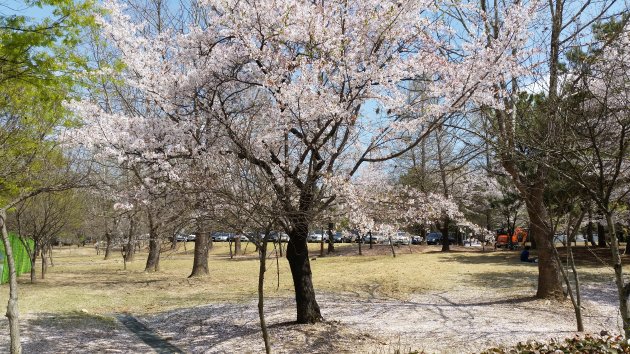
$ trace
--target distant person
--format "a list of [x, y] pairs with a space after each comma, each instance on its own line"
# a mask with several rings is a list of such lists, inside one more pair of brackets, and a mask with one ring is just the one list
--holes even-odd
[[535, 258], [529, 258], [530, 253], [529, 251], [531, 247], [529, 246], [525, 246], [524, 250], [521, 253], [520, 258], [521, 262], [537, 263], [537, 259]]

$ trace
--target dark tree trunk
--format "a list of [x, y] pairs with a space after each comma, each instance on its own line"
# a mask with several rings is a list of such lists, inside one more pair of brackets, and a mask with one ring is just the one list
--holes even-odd
[[305, 222], [295, 222], [289, 234], [290, 238], [288, 244], [286, 252], [292, 275], [295, 292], [297, 315], [297, 323], [303, 324], [321, 322], [323, 319], [321, 315], [319, 306], [316, 300], [313, 284], [307, 244], [308, 226]]
[[601, 222], [597, 224], [598, 238], [598, 247], [607, 247], [606, 236], [606, 230], [603, 224]]
[[151, 228], [149, 235], [149, 252], [146, 264], [145, 271], [148, 272], [154, 272], [159, 271], [159, 264], [160, 248], [158, 240], [158, 236], [155, 230]]
[[189, 277], [193, 277], [202, 276], [209, 274], [208, 261], [208, 232], [200, 230], [196, 233], [195, 243], [195, 247], [193, 263], [193, 268], [191, 273]]
[[109, 232], [108, 231], [105, 235], [106, 239], [106, 248], [104, 258], [105, 260], [110, 259], [111, 255], [112, 241], [112, 234]]
[[449, 227], [449, 225], [450, 221], [448, 217], [444, 217], [444, 219], [442, 223], [440, 223], [440, 230], [442, 234], [442, 247], [441, 252], [446, 252], [450, 251]]
[[538, 298], [551, 298], [560, 299], [564, 298], [564, 294], [562, 286], [562, 277], [560, 267], [553, 254], [554, 245], [553, 244], [553, 230], [546, 224], [547, 214], [543, 199], [543, 193], [542, 189], [531, 188], [529, 194], [525, 197], [527, 209], [530, 221], [530, 235], [537, 245], [538, 259], [538, 269], [539, 273], [537, 295]]

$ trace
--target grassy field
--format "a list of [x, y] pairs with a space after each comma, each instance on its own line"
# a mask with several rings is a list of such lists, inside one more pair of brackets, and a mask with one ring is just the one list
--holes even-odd
[[[94, 314], [107, 314], [125, 312], [143, 314], [222, 301], [247, 301], [256, 296], [258, 261], [251, 244], [246, 247], [247, 254], [230, 259], [227, 243], [215, 243], [209, 258], [210, 276], [188, 280], [193, 260], [192, 243], [188, 243], [186, 251], [181, 244], [177, 251], [167, 251], [162, 254], [160, 273], [144, 273], [145, 252], [138, 254], [135, 261], [127, 265], [127, 270], [123, 270], [123, 263], [119, 253], [114, 253], [112, 259], [106, 261], [90, 247], [57, 248], [53, 252], [55, 265], [49, 268], [46, 278], [31, 285], [27, 274], [20, 277], [20, 309], [22, 313], [71, 313], [84, 310]], [[319, 244], [311, 244], [311, 262], [316, 291], [350, 294], [363, 298], [378, 296], [405, 299], [413, 294], [431, 291], [481, 287], [490, 287], [512, 291], [535, 289], [537, 270], [535, 265], [518, 262], [518, 252], [482, 252], [469, 248], [457, 248], [454, 252], [441, 253], [438, 246], [397, 247], [397, 258], [392, 257], [387, 246], [380, 245], [371, 250], [364, 246], [364, 256], [357, 256], [357, 245], [338, 244], [336, 256], [319, 257]], [[279, 279], [274, 256], [268, 260], [268, 270], [266, 274], [266, 293], [268, 297], [292, 295], [292, 283], [287, 260], [282, 258], [278, 259]], [[600, 264], [585, 262], [580, 269], [584, 281], [603, 281], [612, 271]], [[5, 305], [8, 295], [7, 284], [0, 287], [0, 303]]]

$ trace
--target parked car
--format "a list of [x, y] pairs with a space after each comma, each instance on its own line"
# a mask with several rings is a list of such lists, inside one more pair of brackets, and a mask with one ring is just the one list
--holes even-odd
[[411, 243], [414, 245], [420, 245], [422, 242], [422, 237], [417, 235], [413, 235], [412, 237], [411, 235]]
[[410, 243], [410, 239], [408, 235], [407, 237], [407, 234], [403, 232], [398, 232], [391, 237], [391, 242], [395, 245], [409, 245]]
[[429, 233], [426, 238], [426, 241], [428, 245], [436, 245], [441, 243], [442, 235], [441, 233], [433, 232], [431, 233]]
[[[333, 243], [341, 243], [343, 238], [342, 237], [342, 233], [340, 232], [335, 232], [333, 235]], [[329, 236], [327, 232], [324, 235], [324, 240], [327, 244], [329, 241]]]
[[[188, 236], [184, 234], [176, 234], [174, 237], [176, 242], [185, 242], [188, 240]], [[169, 237], [169, 241], [173, 242], [173, 236]]]
[[289, 238], [289, 237], [286, 233], [282, 232], [272, 231], [274, 232], [271, 232], [269, 239], [270, 242], [279, 242], [277, 241], [284, 242], [288, 242]]
[[363, 243], [366, 243], [371, 244], [369, 243], [375, 244], [382, 243], [384, 236], [380, 234], [374, 233], [372, 233], [371, 238], [369, 234], [363, 236]]
[[216, 242], [227, 242], [229, 239], [231, 234], [230, 233], [220, 232], [216, 232], [212, 234], [212, 240]]
[[197, 240], [196, 239], [196, 235], [194, 234], [190, 234], [188, 235], [187, 236], [187, 237], [186, 241], [188, 242]]
[[310, 233], [307, 238], [307, 242], [322, 242], [323, 236], [323, 234], [321, 233]]

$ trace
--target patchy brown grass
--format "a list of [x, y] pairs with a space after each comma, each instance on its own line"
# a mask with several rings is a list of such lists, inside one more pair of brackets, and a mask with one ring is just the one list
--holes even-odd
[[[61, 248], [54, 251], [55, 267], [50, 267], [46, 279], [30, 285], [27, 274], [20, 278], [20, 308], [22, 313], [75, 313], [84, 309], [93, 315], [126, 312], [145, 314], [221, 301], [247, 301], [256, 296], [258, 262], [253, 245], [242, 244], [246, 254], [230, 259], [227, 243], [216, 243], [209, 258], [210, 276], [188, 280], [193, 258], [192, 242], [185, 249], [181, 245], [177, 251], [167, 251], [162, 254], [161, 271], [157, 273], [144, 273], [145, 253], [138, 254], [135, 261], [127, 265], [127, 270], [123, 270], [123, 262], [118, 252], [109, 260], [103, 260], [102, 255], [96, 256], [94, 248]], [[518, 262], [518, 252], [493, 252], [483, 253], [476, 249], [457, 247], [450, 253], [439, 252], [439, 246], [402, 246], [396, 248], [397, 258], [392, 258], [389, 246], [377, 245], [371, 250], [364, 246], [364, 255], [359, 257], [356, 244], [336, 244], [337, 252], [332, 256], [319, 257], [319, 244], [309, 244], [316, 291], [347, 294], [363, 298], [383, 296], [404, 299], [411, 295], [431, 291], [460, 288], [493, 287], [499, 290], [532, 289], [536, 284], [537, 266]], [[266, 277], [266, 295], [270, 297], [290, 297], [293, 289], [287, 259], [278, 259], [278, 269], [272, 250]], [[609, 272], [607, 268], [591, 264], [581, 270], [587, 278], [598, 279]], [[7, 285], [0, 288], [0, 303], [6, 303], [8, 294]]]

